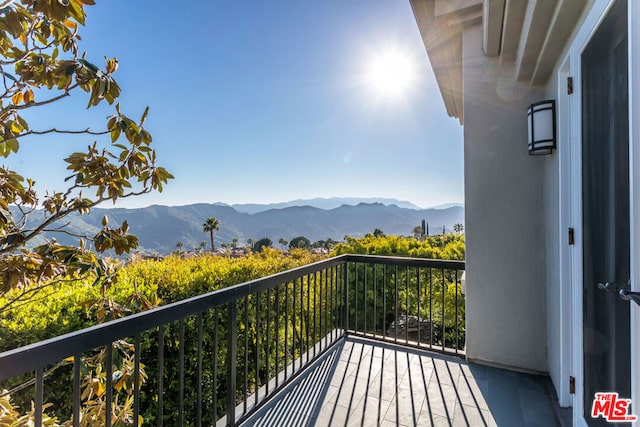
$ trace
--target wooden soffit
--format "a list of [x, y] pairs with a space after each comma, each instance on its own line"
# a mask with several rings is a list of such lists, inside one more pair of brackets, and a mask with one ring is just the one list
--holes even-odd
[[594, 0], [410, 0], [411, 5], [448, 114], [463, 122], [462, 47], [462, 31], [466, 26], [483, 25], [483, 49], [486, 56], [499, 58], [502, 63], [514, 63], [516, 80], [534, 85], [543, 85], [547, 82], [575, 27], [585, 9]]

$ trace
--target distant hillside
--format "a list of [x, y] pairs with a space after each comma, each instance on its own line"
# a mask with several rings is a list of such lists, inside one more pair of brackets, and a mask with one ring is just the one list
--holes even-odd
[[[229, 242], [235, 237], [242, 243], [250, 238], [255, 240], [267, 236], [276, 244], [280, 238], [291, 240], [294, 236], [304, 235], [312, 241], [330, 238], [341, 241], [346, 234], [357, 237], [379, 228], [388, 234], [409, 235], [414, 227], [424, 219], [429, 223], [431, 234], [440, 233], [444, 225], [449, 232], [454, 223], [464, 223], [464, 207], [454, 207], [443, 209], [410, 209], [392, 205], [386, 206], [381, 203], [361, 203], [355, 206], [344, 205], [331, 209], [324, 209], [308, 206], [296, 206], [279, 209], [271, 209], [252, 214], [240, 212], [231, 206], [215, 204], [197, 204], [182, 206], [153, 206], [136, 209], [93, 209], [90, 216], [70, 215], [64, 219], [68, 231], [75, 233], [95, 233], [100, 229], [102, 216], [107, 215], [111, 225], [119, 224], [126, 219], [129, 223], [131, 232], [139, 237], [141, 249], [149, 252], [168, 253], [176, 248], [176, 242], [183, 241], [185, 250], [194, 248], [203, 240], [208, 242], [208, 236], [202, 232], [202, 224], [206, 218], [213, 216], [220, 221], [220, 230], [215, 235], [216, 243]], [[56, 238], [62, 243], [73, 243], [72, 238], [60, 233]]]
[[357, 205], [361, 203], [381, 203], [385, 205], [396, 205], [403, 208], [412, 209], [420, 209], [422, 208], [410, 202], [389, 198], [364, 198], [342, 197], [334, 197], [330, 198], [299, 199], [285, 202], [266, 204], [237, 204], [229, 205], [239, 212], [252, 214], [265, 211], [271, 209], [282, 209], [290, 207], [303, 206], [309, 206], [326, 210], [336, 208], [345, 205]]

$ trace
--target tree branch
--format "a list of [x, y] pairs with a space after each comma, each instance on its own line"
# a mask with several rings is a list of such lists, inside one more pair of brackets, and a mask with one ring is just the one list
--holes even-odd
[[[48, 218], [33, 230], [29, 230], [27, 235], [22, 239], [19, 242], [8, 245], [1, 251], [5, 253], [11, 252], [25, 245], [25, 243], [47, 230], [50, 225], [59, 220], [65, 217], [71, 213], [79, 211], [80, 207], [74, 207], [66, 210], [59, 211]], [[152, 188], [145, 188], [136, 192], [133, 191], [118, 197], [118, 199], [142, 195], [150, 192]], [[91, 209], [99, 204], [112, 199], [111, 197], [101, 197], [85, 206], [82, 206], [83, 209]]]
[[57, 128], [53, 128], [43, 131], [39, 131], [31, 130], [14, 137], [19, 138], [30, 135], [43, 135], [51, 133], [66, 134], [80, 134], [99, 135], [103, 135], [107, 134], [111, 132], [111, 130], [101, 131], [91, 131], [89, 127], [83, 130], [58, 130]]
[[0, 111], [0, 116], [4, 115], [10, 111], [15, 111], [22, 110], [33, 107], [45, 105], [55, 102], [65, 97], [70, 96], [70, 91], [74, 89], [80, 85], [76, 82], [65, 89], [64, 93], [44, 101], [37, 102], [33, 101], [28, 103], [29, 104], [17, 105], [11, 104], [1, 110]]

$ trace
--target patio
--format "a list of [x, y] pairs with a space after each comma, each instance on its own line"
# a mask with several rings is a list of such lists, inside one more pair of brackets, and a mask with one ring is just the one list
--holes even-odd
[[460, 358], [356, 337], [348, 336], [327, 352], [245, 422], [242, 426], [397, 426], [560, 426], [560, 414], [555, 410], [552, 387], [547, 377], [515, 372], [469, 363]]

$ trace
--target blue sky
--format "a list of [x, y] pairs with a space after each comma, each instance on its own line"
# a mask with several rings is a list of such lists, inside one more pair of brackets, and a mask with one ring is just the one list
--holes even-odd
[[[101, 0], [87, 10], [87, 26], [79, 31], [83, 38], [81, 46], [90, 61], [103, 65], [103, 55], [118, 57], [120, 65], [116, 77], [122, 89], [122, 111], [136, 119], [148, 104], [151, 110], [145, 126], [153, 135], [160, 162], [176, 176], [161, 194], [155, 193], [117, 204], [126, 208], [152, 204], [179, 205], [202, 202], [264, 203], [303, 198], [340, 196], [361, 197], [392, 197], [410, 201], [424, 207], [463, 200], [462, 127], [446, 115], [408, 0], [255, 1], [251, 2], [192, 0], [176, 3], [141, 0]], [[93, 141], [89, 137], [73, 138], [66, 136], [24, 141], [15, 168], [26, 176], [34, 177], [42, 189], [63, 188], [64, 167], [63, 156]], [[86, 96], [78, 92], [73, 98], [26, 116], [34, 128], [104, 128], [105, 118], [113, 108], [86, 109]], [[392, 50], [411, 63], [414, 78], [401, 94], [389, 95], [368, 80], [374, 61]]]

